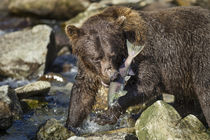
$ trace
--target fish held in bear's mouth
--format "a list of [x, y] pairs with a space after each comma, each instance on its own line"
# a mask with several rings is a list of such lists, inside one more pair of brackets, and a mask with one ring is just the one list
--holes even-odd
[[143, 50], [144, 46], [136, 46], [132, 44], [127, 40], [127, 44], [128, 56], [124, 62], [120, 67], [119, 70], [119, 74], [118, 78], [110, 83], [108, 97], [108, 105], [110, 106], [114, 105], [118, 98], [125, 95], [128, 92], [124, 90], [123, 90], [126, 83], [129, 80], [130, 76], [134, 75], [134, 73], [131, 68], [130, 66], [134, 58]]

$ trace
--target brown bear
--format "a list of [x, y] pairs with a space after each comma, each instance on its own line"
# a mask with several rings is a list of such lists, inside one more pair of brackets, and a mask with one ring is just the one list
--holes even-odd
[[135, 74], [127, 83], [125, 87], [127, 94], [119, 98], [117, 104], [108, 108], [107, 112], [98, 116], [99, 118], [95, 120], [101, 124], [109, 123], [114, 124], [120, 115], [128, 107], [135, 104], [143, 102], [163, 92], [172, 93], [175, 95], [177, 100], [187, 102], [193, 100], [198, 101], [209, 127], [210, 125], [210, 11], [197, 7], [178, 7], [155, 11], [137, 11], [124, 7], [117, 7], [113, 6], [106, 9], [101, 13], [91, 17], [79, 28], [71, 25], [67, 25], [65, 30], [71, 41], [73, 54], [77, 56], [78, 60], [78, 72], [71, 93], [69, 111], [67, 122], [67, 128], [78, 127], [81, 123], [90, 112], [95, 100], [95, 97], [99, 87], [103, 84], [108, 86], [110, 82], [117, 78], [118, 72], [120, 66], [128, 55], [127, 53], [126, 42], [127, 39], [135, 45], [144, 45], [144, 49], [134, 60], [131, 66]]

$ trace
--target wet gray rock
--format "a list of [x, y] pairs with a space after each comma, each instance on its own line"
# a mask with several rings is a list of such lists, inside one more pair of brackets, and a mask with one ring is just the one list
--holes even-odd
[[38, 25], [36, 26], [35, 26], [31, 29], [27, 29], [11, 33], [10, 33], [0, 36], [0, 76], [7, 77], [18, 78], [16, 79], [28, 78], [31, 76], [36, 76], [39, 74], [43, 74], [44, 70], [46, 70], [49, 68], [53, 61], [56, 56], [55, 43], [54, 39], [54, 35], [51, 28], [49, 26], [45, 25]]
[[19, 100], [17, 96], [13, 90], [9, 89], [9, 86], [5, 85], [0, 87], [0, 129], [6, 129], [10, 127], [11, 126], [14, 119], [19, 119], [22, 115], [22, 111]]
[[85, 0], [43, 0], [12, 0], [9, 5], [9, 11], [16, 14], [21, 15], [33, 15], [41, 17], [50, 18], [56, 18], [60, 19], [65, 18], [70, 18], [74, 16], [80, 12], [84, 11], [89, 5], [89, 1]]
[[51, 119], [47, 121], [39, 130], [37, 134], [37, 139], [40, 140], [64, 140], [68, 138], [73, 135], [71, 132], [66, 129], [68, 128], [66, 128], [55, 119]]
[[35, 96], [46, 95], [46, 93], [48, 93], [51, 87], [51, 84], [49, 82], [45, 81], [36, 81], [38, 82], [31, 83], [21, 87], [16, 88], [15, 91], [19, 98], [26, 98]]
[[193, 115], [189, 115], [186, 117], [182, 119], [181, 117], [175, 109], [170, 105], [164, 102], [159, 100], [145, 110], [137, 121], [135, 125], [136, 129], [136, 134], [140, 140], [150, 140], [157, 139], [166, 140], [170, 139], [185, 140], [193, 140], [197, 139], [208, 140], [210, 139], [210, 135], [208, 134], [206, 129], [200, 121]]

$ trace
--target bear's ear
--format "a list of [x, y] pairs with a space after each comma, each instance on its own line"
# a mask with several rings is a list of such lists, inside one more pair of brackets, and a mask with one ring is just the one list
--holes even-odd
[[66, 25], [65, 30], [66, 33], [70, 39], [72, 41], [78, 38], [80, 37], [78, 36], [82, 36], [80, 35], [84, 34], [82, 29], [75, 27], [77, 26], [71, 25]]
[[116, 19], [115, 24], [115, 25], [119, 25], [120, 26], [123, 24], [126, 19], [126, 17], [124, 16], [120, 16]]

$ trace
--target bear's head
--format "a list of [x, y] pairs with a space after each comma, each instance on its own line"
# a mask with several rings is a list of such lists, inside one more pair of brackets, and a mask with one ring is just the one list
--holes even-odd
[[86, 21], [80, 29], [72, 25], [67, 25], [65, 29], [66, 33], [68, 36], [72, 45], [72, 50], [73, 54], [77, 56], [79, 63], [82, 63], [84, 65], [84, 69], [100, 77], [101, 81], [106, 85], [116, 78], [118, 74], [118, 70], [123, 61], [127, 57], [126, 41], [124, 33], [121, 29], [121, 26], [125, 18], [126, 17], [120, 17], [114, 20], [108, 19], [102, 16], [93, 16]]

